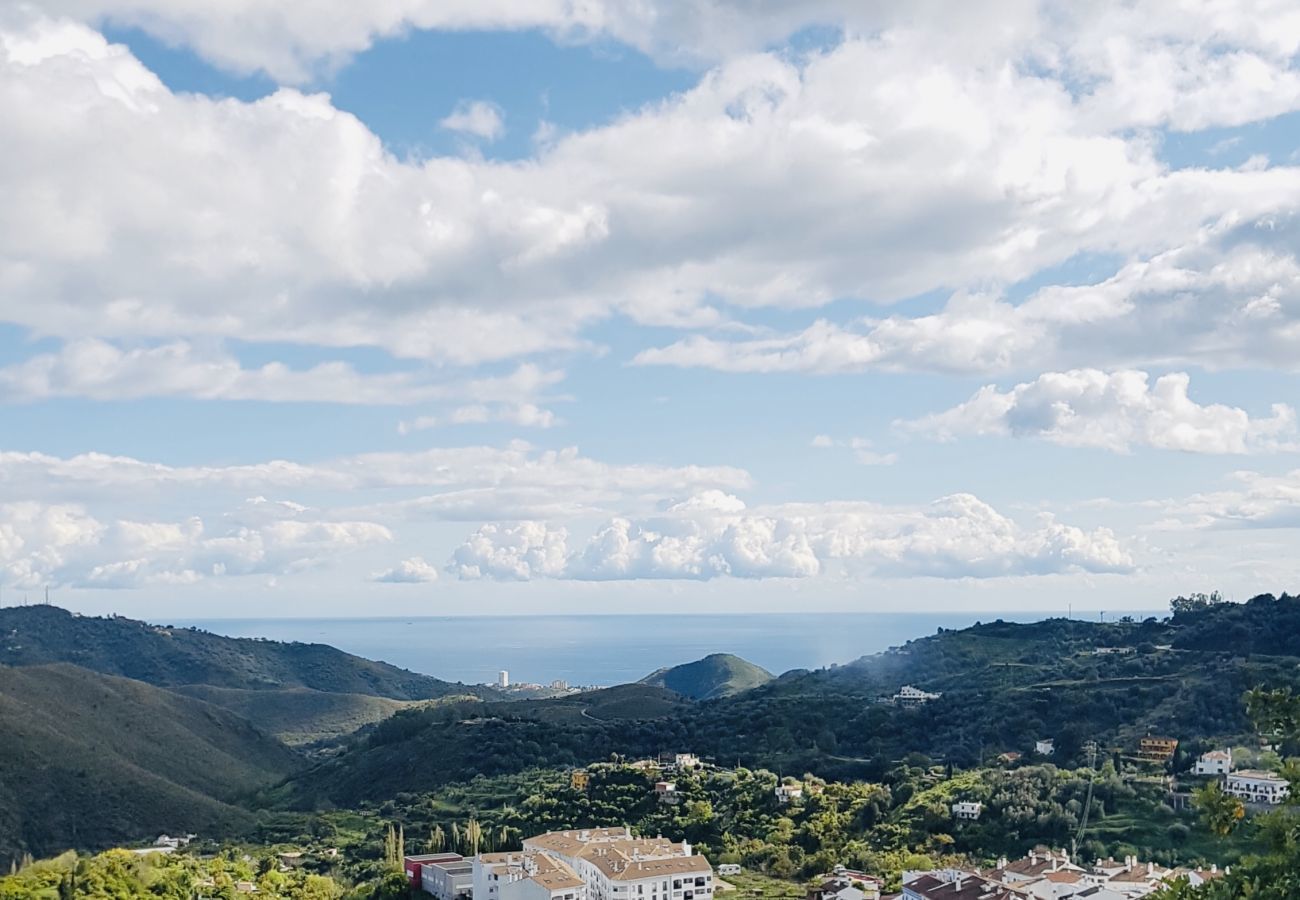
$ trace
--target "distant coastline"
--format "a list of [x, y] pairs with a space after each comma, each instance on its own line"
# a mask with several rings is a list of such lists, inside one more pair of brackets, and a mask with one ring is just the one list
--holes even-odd
[[[183, 619], [160, 624], [197, 627], [222, 635], [330, 644], [346, 651], [447, 680], [474, 683], [494, 682], [500, 670], [508, 670], [512, 680], [546, 683], [558, 680], [587, 685], [611, 685], [635, 681], [662, 667], [688, 662], [715, 652], [733, 653], [776, 673], [841, 664], [935, 632], [937, 628], [961, 628], [998, 619], [1021, 622], [1063, 617], [1059, 611], [982, 611], [978, 613], [859, 613], [663, 614], [394, 617], [340, 618], [271, 618]], [[1164, 611], [1121, 611], [1107, 612], [1107, 620], [1125, 615], [1141, 618], [1166, 615]], [[1100, 611], [1075, 611], [1073, 618], [1098, 621]]]

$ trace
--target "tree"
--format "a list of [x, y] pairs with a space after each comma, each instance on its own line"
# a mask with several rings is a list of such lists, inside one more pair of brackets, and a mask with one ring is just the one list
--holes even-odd
[[1224, 792], [1218, 781], [1212, 781], [1196, 791], [1193, 800], [1202, 820], [1213, 833], [1222, 836], [1230, 834], [1244, 818], [1245, 808], [1241, 800]]
[[483, 837], [483, 830], [481, 825], [477, 819], [473, 818], [468, 820], [465, 829], [465, 836], [470, 852], [470, 856], [477, 856], [479, 852], [479, 848]]
[[432, 829], [426, 845], [427, 850], [431, 853], [437, 853], [441, 852], [445, 849], [447, 840], [446, 833], [441, 825], [435, 825]]

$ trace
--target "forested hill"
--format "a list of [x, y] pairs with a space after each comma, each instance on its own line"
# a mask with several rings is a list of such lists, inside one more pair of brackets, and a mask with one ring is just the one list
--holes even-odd
[[773, 676], [770, 672], [740, 657], [731, 654], [717, 653], [693, 662], [659, 670], [642, 679], [640, 683], [666, 688], [693, 699], [701, 700], [734, 695], [759, 686], [771, 680]]
[[66, 664], [13, 668], [0, 666], [0, 859], [6, 862], [26, 852], [45, 856], [70, 848], [101, 847], [158, 834], [195, 832], [216, 836], [249, 826], [250, 814], [235, 804], [244, 796], [287, 775], [303, 763], [299, 756], [230, 711], [137, 681], [104, 675]]
[[490, 689], [451, 683], [346, 653], [328, 645], [230, 638], [195, 629], [161, 627], [130, 619], [79, 616], [52, 605], [0, 608], [0, 664], [23, 666], [63, 662], [164, 687], [199, 685], [246, 690], [306, 689], [343, 694], [357, 694], [401, 700], [424, 700], [456, 694], [487, 695]]
[[[1242, 694], [1259, 685], [1300, 688], [1300, 627], [1300, 598], [1266, 595], [1242, 604], [1191, 606], [1165, 620], [1094, 622], [1059, 619], [1025, 625], [1000, 622], [941, 632], [843, 666], [806, 673], [794, 672], [733, 696], [664, 708], [637, 721], [606, 722], [593, 715], [561, 717], [548, 713], [548, 702], [401, 712], [345, 754], [292, 781], [287, 795], [295, 805], [346, 804], [484, 774], [503, 774], [534, 766], [581, 765], [617, 754], [633, 758], [672, 749], [779, 771], [809, 771], [831, 778], [878, 778], [907, 754], [918, 753], [962, 767], [978, 766], [1007, 751], [1031, 756], [1037, 740], [1053, 738], [1059, 765], [1079, 763], [1085, 743], [1096, 740], [1110, 754], [1133, 754], [1140, 736], [1160, 732], [1180, 739], [1180, 760], [1226, 741], [1235, 746], [1256, 740], [1243, 711]], [[920, 708], [898, 707], [889, 699], [906, 683], [943, 694]], [[1287, 634], [1260, 635], [1270, 628]]]

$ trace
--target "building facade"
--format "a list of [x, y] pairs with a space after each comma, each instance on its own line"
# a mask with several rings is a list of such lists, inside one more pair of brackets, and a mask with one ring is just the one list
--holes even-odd
[[1212, 776], [1224, 776], [1230, 773], [1232, 769], [1232, 758], [1231, 749], [1210, 751], [1204, 754], [1198, 759], [1194, 766], [1195, 775]]
[[1274, 773], [1260, 770], [1242, 770], [1227, 774], [1225, 779], [1224, 792], [1248, 802], [1277, 805], [1283, 802], [1289, 795], [1289, 785], [1287, 781]]

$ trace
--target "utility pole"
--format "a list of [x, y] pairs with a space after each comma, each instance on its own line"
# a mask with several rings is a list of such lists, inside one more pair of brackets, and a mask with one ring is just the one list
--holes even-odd
[[1079, 828], [1071, 842], [1071, 861], [1077, 860], [1079, 840], [1083, 837], [1089, 817], [1095, 782], [1093, 776], [1099, 745], [1095, 740], [1089, 740], [1083, 747], [1088, 754], [1090, 771], [1088, 789]]

